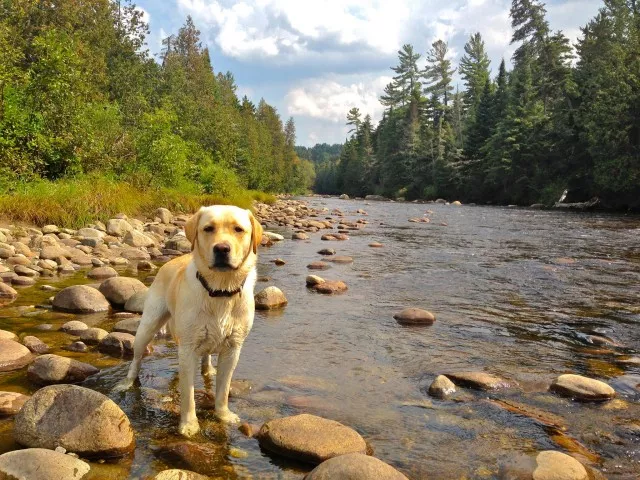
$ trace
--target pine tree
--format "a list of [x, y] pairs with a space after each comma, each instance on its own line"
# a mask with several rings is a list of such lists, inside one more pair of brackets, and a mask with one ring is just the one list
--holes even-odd
[[425, 93], [433, 93], [439, 101], [441, 98], [446, 110], [450, 94], [453, 90], [452, 81], [452, 76], [456, 69], [451, 69], [451, 61], [447, 58], [448, 48], [447, 44], [441, 40], [438, 40], [432, 44], [432, 48], [427, 55], [427, 65], [422, 74], [425, 80], [428, 85], [425, 89]]
[[490, 62], [481, 35], [478, 31], [470, 37], [464, 48], [466, 54], [460, 59], [459, 72], [466, 85], [467, 89], [464, 94], [464, 105], [466, 110], [472, 111], [478, 106], [484, 88], [490, 76], [489, 68]]

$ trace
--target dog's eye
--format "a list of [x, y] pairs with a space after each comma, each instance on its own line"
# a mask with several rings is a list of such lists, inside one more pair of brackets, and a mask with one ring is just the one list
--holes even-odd
[[240, 233], [244, 232], [244, 229], [243, 228], [239, 226], [235, 226], [235, 229], [234, 227], [235, 232]]
[[202, 230], [208, 233], [212, 232], [214, 231], [214, 227], [210, 225], [208, 226], [207, 226]]

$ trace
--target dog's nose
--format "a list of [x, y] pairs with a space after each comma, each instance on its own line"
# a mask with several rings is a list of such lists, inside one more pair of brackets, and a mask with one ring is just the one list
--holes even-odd
[[225, 242], [223, 242], [216, 244], [213, 248], [214, 254], [219, 255], [226, 255], [230, 253], [231, 247], [229, 243]]

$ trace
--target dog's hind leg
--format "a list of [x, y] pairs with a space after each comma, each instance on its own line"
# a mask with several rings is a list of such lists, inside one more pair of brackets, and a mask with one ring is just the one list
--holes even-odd
[[214, 376], [216, 372], [216, 368], [212, 365], [212, 356], [210, 355], [204, 355], [202, 358], [201, 369], [202, 375], [206, 377]]
[[240, 355], [241, 345], [230, 347], [226, 347], [218, 354], [218, 372], [216, 378], [215, 413], [216, 417], [222, 421], [232, 423], [238, 423], [240, 420], [238, 416], [229, 410], [228, 405], [228, 398], [232, 376], [237, 364]]
[[151, 341], [156, 333], [165, 325], [168, 320], [170, 315], [164, 297], [159, 295], [155, 295], [150, 291], [145, 303], [141, 320], [135, 336], [134, 347], [134, 355], [126, 378], [115, 387], [115, 391], [122, 391], [131, 387], [138, 376], [142, 358], [148, 345]]

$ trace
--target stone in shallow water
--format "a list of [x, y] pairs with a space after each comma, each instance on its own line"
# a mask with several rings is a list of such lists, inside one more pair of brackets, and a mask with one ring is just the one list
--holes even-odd
[[403, 325], [432, 325], [435, 321], [435, 315], [428, 311], [422, 309], [416, 308], [406, 308], [398, 313], [394, 314], [393, 318], [399, 323]]
[[80, 340], [86, 344], [91, 345], [96, 345], [110, 333], [103, 329], [94, 327], [93, 328], [89, 328], [81, 333]]
[[365, 454], [367, 447], [363, 438], [354, 430], [338, 422], [309, 414], [303, 414], [294, 416], [276, 419], [266, 422], [261, 428], [257, 436], [261, 447], [274, 453], [305, 462], [317, 464], [336, 456], [349, 453], [358, 453]]
[[102, 339], [98, 347], [99, 351], [121, 357], [128, 357], [133, 355], [133, 348], [135, 337], [131, 334], [120, 332], [112, 332]]
[[144, 285], [141, 281], [135, 278], [127, 277], [114, 277], [106, 280], [100, 285], [99, 290], [111, 303], [118, 305], [124, 305], [131, 296], [140, 291], [145, 291], [149, 288]]
[[255, 305], [257, 309], [264, 310], [269, 310], [284, 307], [288, 302], [283, 292], [278, 288], [274, 286], [270, 286], [259, 292], [255, 297]]
[[110, 307], [109, 303], [102, 293], [92, 287], [85, 285], [77, 285], [68, 287], [57, 293], [53, 300], [53, 305], [54, 309], [77, 313], [91, 313], [104, 311], [108, 311]]
[[12, 332], [5, 330], [1, 330], [0, 328], [0, 340], [14, 340], [14, 341], [18, 340], [18, 337]]
[[479, 390], [493, 390], [512, 387], [511, 383], [499, 377], [483, 372], [457, 372], [453, 373], [448, 373], [445, 375], [457, 385]]
[[17, 291], [14, 289], [9, 285], [0, 281], [0, 303], [2, 299], [3, 300], [10, 300], [15, 299], [18, 295]]
[[115, 332], [119, 332], [128, 333], [135, 336], [137, 330], [140, 323], [140, 317], [130, 318], [118, 322], [114, 325], [113, 330]]
[[389, 465], [376, 458], [358, 453], [352, 453], [338, 456], [325, 461], [318, 466], [303, 479], [306, 480], [368, 480], [372, 479], [381, 480], [408, 480], [407, 477]]
[[26, 365], [32, 360], [33, 356], [28, 348], [13, 340], [0, 340], [0, 372], [20, 369]]
[[431, 396], [438, 398], [445, 398], [450, 395], [456, 392], [455, 384], [444, 375], [438, 375], [434, 380], [430, 386], [428, 391]]
[[314, 261], [307, 265], [307, 268], [311, 270], [325, 270], [330, 268], [330, 266], [328, 263], [321, 261]]
[[80, 480], [90, 471], [90, 466], [85, 462], [71, 456], [47, 449], [38, 448], [22, 449], [0, 455], [0, 478], [10, 480], [16, 479], [37, 480]]
[[0, 391], [0, 417], [13, 415], [17, 414], [24, 404], [30, 397], [30, 396], [22, 394], [15, 392], [10, 392]]
[[101, 458], [118, 457], [131, 452], [135, 445], [134, 434], [128, 418], [117, 404], [101, 393], [83, 387], [72, 385], [54, 385], [40, 389], [28, 400], [15, 418], [14, 427], [14, 438], [17, 443], [26, 446], [53, 449], [59, 446], [84, 457], [92, 458], [97, 457]]
[[163, 445], [156, 451], [157, 455], [170, 464], [181, 468], [185, 468], [203, 475], [215, 475], [219, 474], [221, 466], [225, 463], [226, 448], [213, 443], [199, 443], [188, 441], [176, 442]]
[[95, 268], [87, 273], [87, 277], [93, 279], [105, 279], [119, 276], [118, 275], [118, 272], [111, 267], [107, 266], [99, 266], [101, 267]]
[[65, 347], [63, 347], [63, 349], [74, 352], [80, 353], [84, 353], [88, 351], [88, 347], [87, 346], [84, 342], [80, 341], [76, 341], [71, 344]]
[[589, 477], [585, 468], [582, 464], [572, 457], [563, 453], [556, 451], [543, 451], [538, 454], [536, 458], [537, 466], [533, 473], [533, 480], [585, 480]]
[[566, 397], [569, 397], [584, 401], [603, 401], [613, 398], [616, 394], [615, 390], [604, 382], [573, 374], [565, 374], [558, 377], [550, 386], [550, 390]]
[[312, 287], [321, 283], [325, 282], [326, 281], [322, 278], [318, 276], [314, 275], [308, 275], [306, 278], [306, 284], [308, 287]]
[[89, 328], [84, 322], [73, 320], [62, 325], [60, 329], [62, 331], [69, 334], [79, 336], [83, 332]]
[[335, 255], [336, 251], [334, 249], [330, 249], [326, 248], [318, 251], [318, 254], [327, 256], [330, 255]]
[[154, 478], [154, 480], [208, 480], [209, 477], [207, 477], [191, 471], [180, 469], [172, 469], [168, 470], [165, 470], [157, 474]]
[[50, 349], [48, 345], [38, 338], [34, 336], [25, 336], [23, 339], [23, 343], [32, 353], [39, 354], [43, 354], [48, 353]]
[[52, 354], [47, 354], [36, 358], [28, 368], [27, 375], [30, 381], [40, 385], [44, 385], [81, 382], [91, 375], [96, 373], [100, 370], [89, 364], [81, 362], [68, 358]]
[[332, 257], [328, 259], [328, 261], [336, 263], [346, 264], [349, 263], [353, 263], [353, 258], [349, 256], [332, 256]]
[[347, 285], [342, 281], [326, 280], [316, 285], [312, 288], [319, 293], [328, 295], [342, 293], [348, 290]]
[[130, 297], [125, 304], [124, 308], [127, 312], [138, 313], [143, 313], [144, 305], [147, 295], [147, 290], [137, 292]]

